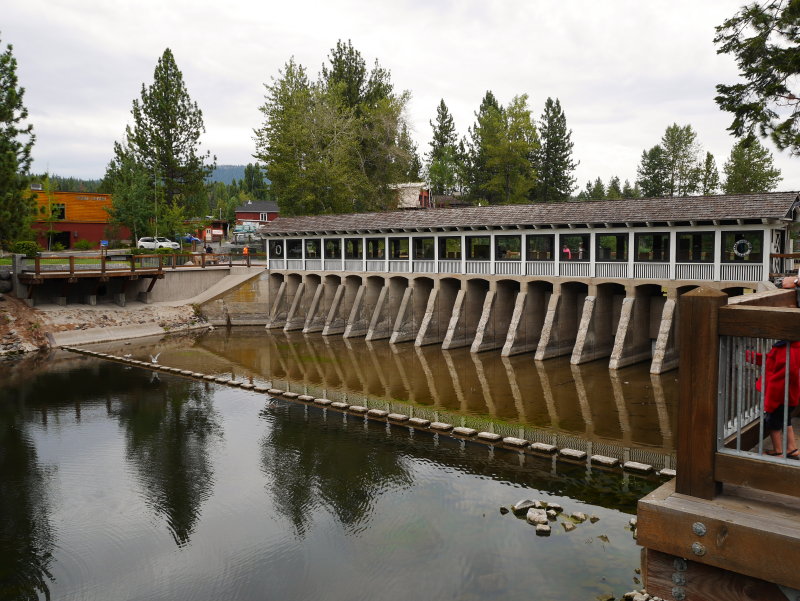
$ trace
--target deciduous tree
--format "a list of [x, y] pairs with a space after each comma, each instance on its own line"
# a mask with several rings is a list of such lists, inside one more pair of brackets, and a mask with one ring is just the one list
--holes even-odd
[[726, 178], [723, 188], [726, 194], [738, 194], [768, 192], [774, 190], [782, 179], [780, 170], [774, 166], [772, 154], [753, 136], [738, 141], [733, 147], [729, 158], [723, 168]]
[[690, 125], [680, 126], [675, 123], [667, 127], [661, 141], [667, 177], [667, 186], [666, 193], [670, 196], [685, 196], [696, 192], [699, 180], [698, 161], [700, 146], [696, 139], [696, 134]]
[[35, 208], [34, 200], [26, 192], [31, 161], [31, 151], [35, 140], [32, 124], [25, 122], [29, 114], [23, 103], [24, 89], [19, 85], [16, 71], [17, 63], [13, 53], [13, 47], [9, 44], [0, 56], [0, 245], [4, 246], [13, 241], [28, 227]]
[[643, 151], [640, 163], [637, 169], [637, 176], [636, 185], [640, 188], [642, 196], [646, 198], [651, 197], [660, 197], [670, 195], [669, 171], [664, 151], [660, 145], [657, 145], [648, 150]]

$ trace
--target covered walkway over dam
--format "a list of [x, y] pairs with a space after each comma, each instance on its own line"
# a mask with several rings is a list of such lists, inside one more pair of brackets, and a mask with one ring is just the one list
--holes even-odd
[[445, 349], [469, 347], [474, 353], [499, 348], [504, 356], [533, 351], [537, 360], [569, 354], [573, 365], [608, 357], [611, 370], [650, 359], [653, 374], [676, 367], [677, 298], [702, 284], [734, 295], [769, 288], [771, 275], [795, 271], [790, 232], [797, 219], [798, 195], [793, 192], [772, 194], [576, 202], [280, 218], [262, 227], [260, 233], [267, 241], [269, 314], [266, 327], [396, 342], [412, 341], [418, 346], [438, 343]]

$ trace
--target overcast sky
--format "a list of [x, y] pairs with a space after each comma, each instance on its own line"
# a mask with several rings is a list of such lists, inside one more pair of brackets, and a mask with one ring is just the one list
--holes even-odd
[[[736, 80], [734, 61], [715, 52], [714, 27], [736, 12], [742, 1], [652, 0], [478, 0], [347, 0], [260, 2], [244, 0], [136, 0], [4, 0], [0, 25], [0, 42], [13, 44], [20, 80], [37, 138], [34, 153], [34, 170], [87, 178], [100, 178], [130, 118], [131, 103], [139, 94], [142, 83], [152, 84], [154, 66], [165, 48], [171, 47], [190, 94], [203, 110], [206, 130], [201, 143], [215, 155], [220, 165], [253, 162], [253, 129], [262, 125], [263, 87], [292, 55], [314, 75], [338, 39], [350, 39], [370, 64], [376, 59], [391, 72], [396, 88], [411, 91], [408, 118], [421, 153], [427, 152], [436, 106], [442, 97], [452, 112], [459, 133], [464, 135], [487, 88], [505, 105], [516, 94], [528, 93], [533, 116], [540, 117], [547, 96], [560, 98], [573, 137], [579, 187], [599, 175], [606, 183], [612, 175], [633, 181], [641, 152], [657, 143], [669, 123], [692, 124], [703, 148], [715, 154], [720, 173], [734, 141], [726, 130], [732, 117], [717, 109], [714, 84]], [[800, 190], [799, 160], [770, 147], [784, 176], [780, 190]]]

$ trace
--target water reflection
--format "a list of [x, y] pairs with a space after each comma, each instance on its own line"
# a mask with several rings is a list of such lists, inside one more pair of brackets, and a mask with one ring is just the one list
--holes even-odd
[[158, 378], [142, 370], [136, 370], [140, 387], [150, 389], [150, 394], [142, 394], [142, 390], [129, 390], [124, 403], [117, 405], [113, 412], [125, 429], [127, 459], [134, 467], [147, 503], [154, 511], [163, 517], [176, 544], [182, 546], [188, 543], [198, 520], [203, 502], [210, 497], [213, 491], [214, 476], [211, 464], [211, 446], [223, 436], [219, 418], [211, 400], [210, 388], [198, 383], [181, 379], [170, 380], [166, 386]]
[[[411, 479], [398, 454], [387, 453], [374, 445], [365, 445], [358, 431], [364, 425], [350, 424], [350, 433], [340, 428], [327, 429], [322, 435], [318, 429], [325, 426], [322, 413], [315, 411], [308, 413], [301, 420], [290, 404], [267, 407], [261, 415], [271, 426], [262, 443], [262, 468], [276, 509], [292, 523], [298, 536], [303, 537], [308, 530], [316, 510], [323, 506], [349, 531], [356, 531], [364, 527], [379, 495], [411, 484]], [[335, 418], [342, 419], [337, 413]]]
[[[46, 599], [50, 598], [48, 582], [51, 578], [50, 570], [54, 545], [52, 529], [50, 522], [50, 494], [48, 469], [40, 465], [37, 452], [31, 437], [31, 423], [25, 418], [28, 414], [23, 396], [16, 393], [7, 380], [5, 385], [0, 386], [0, 599], [37, 600], [42, 594]], [[6, 366], [0, 365], [0, 370], [5, 370]]]

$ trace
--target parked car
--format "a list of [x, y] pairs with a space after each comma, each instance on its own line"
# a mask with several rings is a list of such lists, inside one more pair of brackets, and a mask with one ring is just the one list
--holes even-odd
[[189, 244], [193, 243], [197, 243], [201, 242], [201, 240], [191, 234], [187, 233], [182, 237], [182, 241]]
[[163, 237], [143, 237], [138, 240], [137, 245], [138, 249], [151, 249], [168, 248], [177, 250], [181, 249], [179, 243], [171, 241], [170, 239]]

